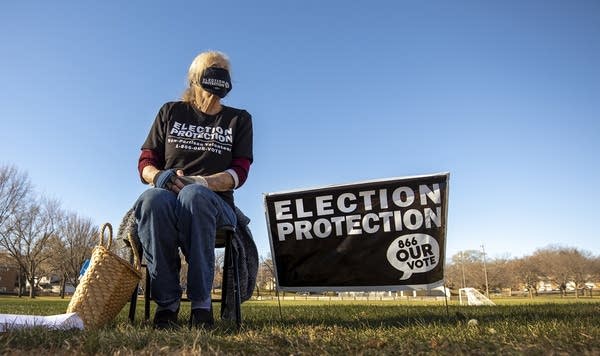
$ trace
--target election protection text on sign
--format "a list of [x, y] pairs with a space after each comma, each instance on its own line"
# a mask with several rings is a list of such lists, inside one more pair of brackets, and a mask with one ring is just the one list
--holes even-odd
[[329, 290], [333, 287], [344, 289], [377, 289], [355, 287], [387, 287], [392, 290], [402, 286], [430, 286], [443, 283], [443, 262], [446, 228], [448, 183], [448, 173], [433, 175], [382, 180], [312, 189], [269, 194], [265, 195], [265, 205], [278, 284], [282, 289]]

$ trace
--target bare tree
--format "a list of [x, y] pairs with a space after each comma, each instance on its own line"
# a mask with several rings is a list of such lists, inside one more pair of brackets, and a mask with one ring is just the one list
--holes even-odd
[[522, 258], [517, 259], [512, 262], [512, 269], [517, 280], [519, 282], [525, 286], [528, 292], [529, 297], [533, 299], [534, 293], [537, 294], [536, 284], [539, 280], [541, 272], [540, 263], [539, 257], [535, 256], [526, 256]]
[[256, 286], [258, 292], [261, 286], [264, 289], [272, 291], [274, 286], [275, 280], [275, 272], [273, 262], [271, 257], [269, 253], [269, 256], [265, 257], [260, 256], [260, 261], [257, 273], [257, 282], [256, 280], [257, 286]]
[[[532, 255], [511, 259], [506, 256], [488, 260], [487, 265], [489, 284], [492, 288], [501, 288], [508, 287], [515, 289], [526, 288], [531, 298], [538, 293], [538, 283], [543, 282], [550, 282], [553, 288], [558, 287], [565, 295], [568, 285], [573, 284], [578, 291], [586, 290], [586, 283], [600, 278], [600, 257], [593, 256], [590, 252], [571, 247], [549, 246], [535, 251]], [[446, 264], [445, 273], [446, 284], [454, 288], [465, 286], [470, 286], [482, 288], [483, 277], [481, 259], [481, 252], [476, 250], [461, 251], [452, 257], [450, 263]]]
[[61, 212], [57, 202], [53, 200], [43, 199], [40, 201], [31, 201], [22, 209], [14, 213], [8, 221], [10, 228], [6, 231], [2, 231], [0, 238], [0, 244], [17, 263], [24, 273], [26, 278], [30, 285], [30, 297], [35, 298], [36, 277], [36, 273], [42, 263], [52, 256], [49, 252], [47, 243], [50, 238], [57, 233], [57, 223], [60, 218]]
[[214, 266], [213, 288], [213, 294], [217, 288], [222, 289], [223, 268], [225, 261], [225, 255], [224, 250], [220, 249], [215, 252], [215, 257], [214, 261], [215, 267]]
[[579, 290], [585, 289], [585, 283], [591, 281], [595, 274], [594, 272], [593, 263], [594, 258], [590, 252], [580, 250], [576, 248], [553, 245], [538, 250], [533, 254], [544, 262], [540, 263], [547, 279], [552, 280], [559, 284], [564, 296], [566, 292], [567, 286], [572, 283], [575, 289], [575, 296], [579, 298]]
[[[180, 284], [184, 289], [187, 296], [188, 273], [189, 267], [187, 263], [186, 259], [182, 252], [180, 250], [179, 254], [181, 266], [180, 264]], [[144, 288], [146, 288], [145, 284]], [[144, 282], [145, 283], [145, 279]]]
[[593, 266], [593, 256], [589, 252], [580, 250], [576, 248], [569, 248], [562, 252], [569, 258], [569, 267], [576, 290], [576, 298], [579, 298], [579, 293], [580, 289], [585, 296], [586, 282], [591, 282], [594, 275]]
[[490, 288], [494, 289], [511, 288], [516, 284], [516, 280], [514, 272], [512, 266], [512, 261], [507, 255], [502, 257], [498, 257], [493, 259], [488, 262], [488, 274], [489, 284]]
[[66, 251], [64, 243], [60, 235], [52, 235], [46, 242], [47, 253], [52, 256], [39, 265], [37, 273], [39, 275], [44, 275], [52, 277], [57, 275], [60, 279], [60, 294], [61, 298], [64, 298], [65, 279], [65, 269]]
[[90, 258], [93, 248], [97, 243], [98, 229], [89, 218], [85, 218], [80, 216], [75, 213], [67, 213], [63, 218], [58, 221], [58, 234], [48, 241], [48, 248], [52, 256], [47, 262], [52, 272], [58, 274], [61, 279], [61, 297], [64, 297], [65, 287], [67, 283], [77, 287], [79, 277], [79, 273], [85, 260]]
[[452, 261], [446, 268], [445, 276], [448, 281], [448, 284], [454, 287], [474, 287], [485, 291], [485, 278], [483, 268], [482, 252], [478, 250], [465, 250], [467, 251], [462, 251], [452, 256], [451, 261]]
[[31, 192], [31, 184], [28, 177], [25, 173], [19, 171], [13, 166], [0, 166], [0, 231], [7, 231], [11, 228], [7, 223], [23, 206], [26, 202]]
[[[591, 262], [592, 266], [591, 265], [592, 274], [592, 278], [596, 281], [600, 280], [600, 255], [598, 255], [593, 257]], [[590, 289], [590, 298], [593, 294], [593, 289]], [[594, 286], [590, 287], [593, 288], [593, 287]]]
[[99, 232], [98, 227], [94, 225], [91, 219], [82, 217], [76, 214], [71, 214], [67, 216], [66, 223], [62, 226], [61, 233], [62, 240], [66, 248], [65, 263], [66, 280], [74, 286], [78, 285], [78, 278], [81, 267], [85, 260], [91, 257], [92, 250], [98, 243], [97, 239]]
[[[12, 233], [13, 227], [11, 223], [14, 219], [16, 214], [22, 210], [30, 197], [32, 188], [27, 174], [20, 171], [14, 166], [5, 165], [0, 167], [0, 250], [7, 250], [2, 243], [3, 239], [8, 237]], [[18, 292], [20, 297], [23, 290], [22, 283], [23, 270], [19, 267], [18, 278]], [[16, 266], [18, 263], [8, 251], [4, 251]]]

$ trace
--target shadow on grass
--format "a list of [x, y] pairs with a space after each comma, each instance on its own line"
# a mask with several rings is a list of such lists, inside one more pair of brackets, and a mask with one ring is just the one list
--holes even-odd
[[253, 306], [247, 310], [244, 323], [247, 327], [258, 328], [275, 325], [296, 326], [307, 325], [336, 326], [354, 329], [368, 327], [412, 327], [416, 325], [428, 325], [451, 326], [467, 322], [471, 319], [476, 319], [480, 322], [493, 323], [497, 322], [524, 323], [558, 321], [572, 319], [582, 323], [595, 323], [596, 316], [600, 311], [600, 306], [592, 304], [587, 305], [577, 304], [547, 304], [545, 305], [503, 306], [448, 306], [405, 306], [391, 305], [387, 306], [377, 305], [322, 305], [282, 306], [280, 317], [277, 306]]

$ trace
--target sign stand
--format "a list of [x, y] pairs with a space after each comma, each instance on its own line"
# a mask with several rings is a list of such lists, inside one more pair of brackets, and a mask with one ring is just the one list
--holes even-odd
[[445, 301], [446, 311], [446, 315], [448, 319], [449, 317], [449, 310], [448, 297], [446, 291], [447, 288], [445, 282], [443, 288], [443, 289]]
[[278, 302], [278, 306], [279, 310], [280, 320], [283, 321], [282, 311], [280, 299], [279, 293], [279, 289], [280, 288], [276, 287], [276, 295]]

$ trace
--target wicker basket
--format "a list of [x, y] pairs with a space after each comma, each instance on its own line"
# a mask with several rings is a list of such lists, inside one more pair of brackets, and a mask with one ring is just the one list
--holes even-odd
[[[83, 321], [86, 329], [96, 329], [112, 321], [128, 301], [141, 278], [140, 265], [140, 260], [137, 254], [137, 248], [132, 248], [134, 255], [134, 266], [118, 256], [109, 250], [112, 243], [112, 226], [107, 222], [101, 228], [98, 245], [93, 250], [89, 266], [82, 278], [67, 308], [67, 313], [76, 312]], [[107, 227], [109, 232], [106, 247], [104, 241], [104, 231]]]

